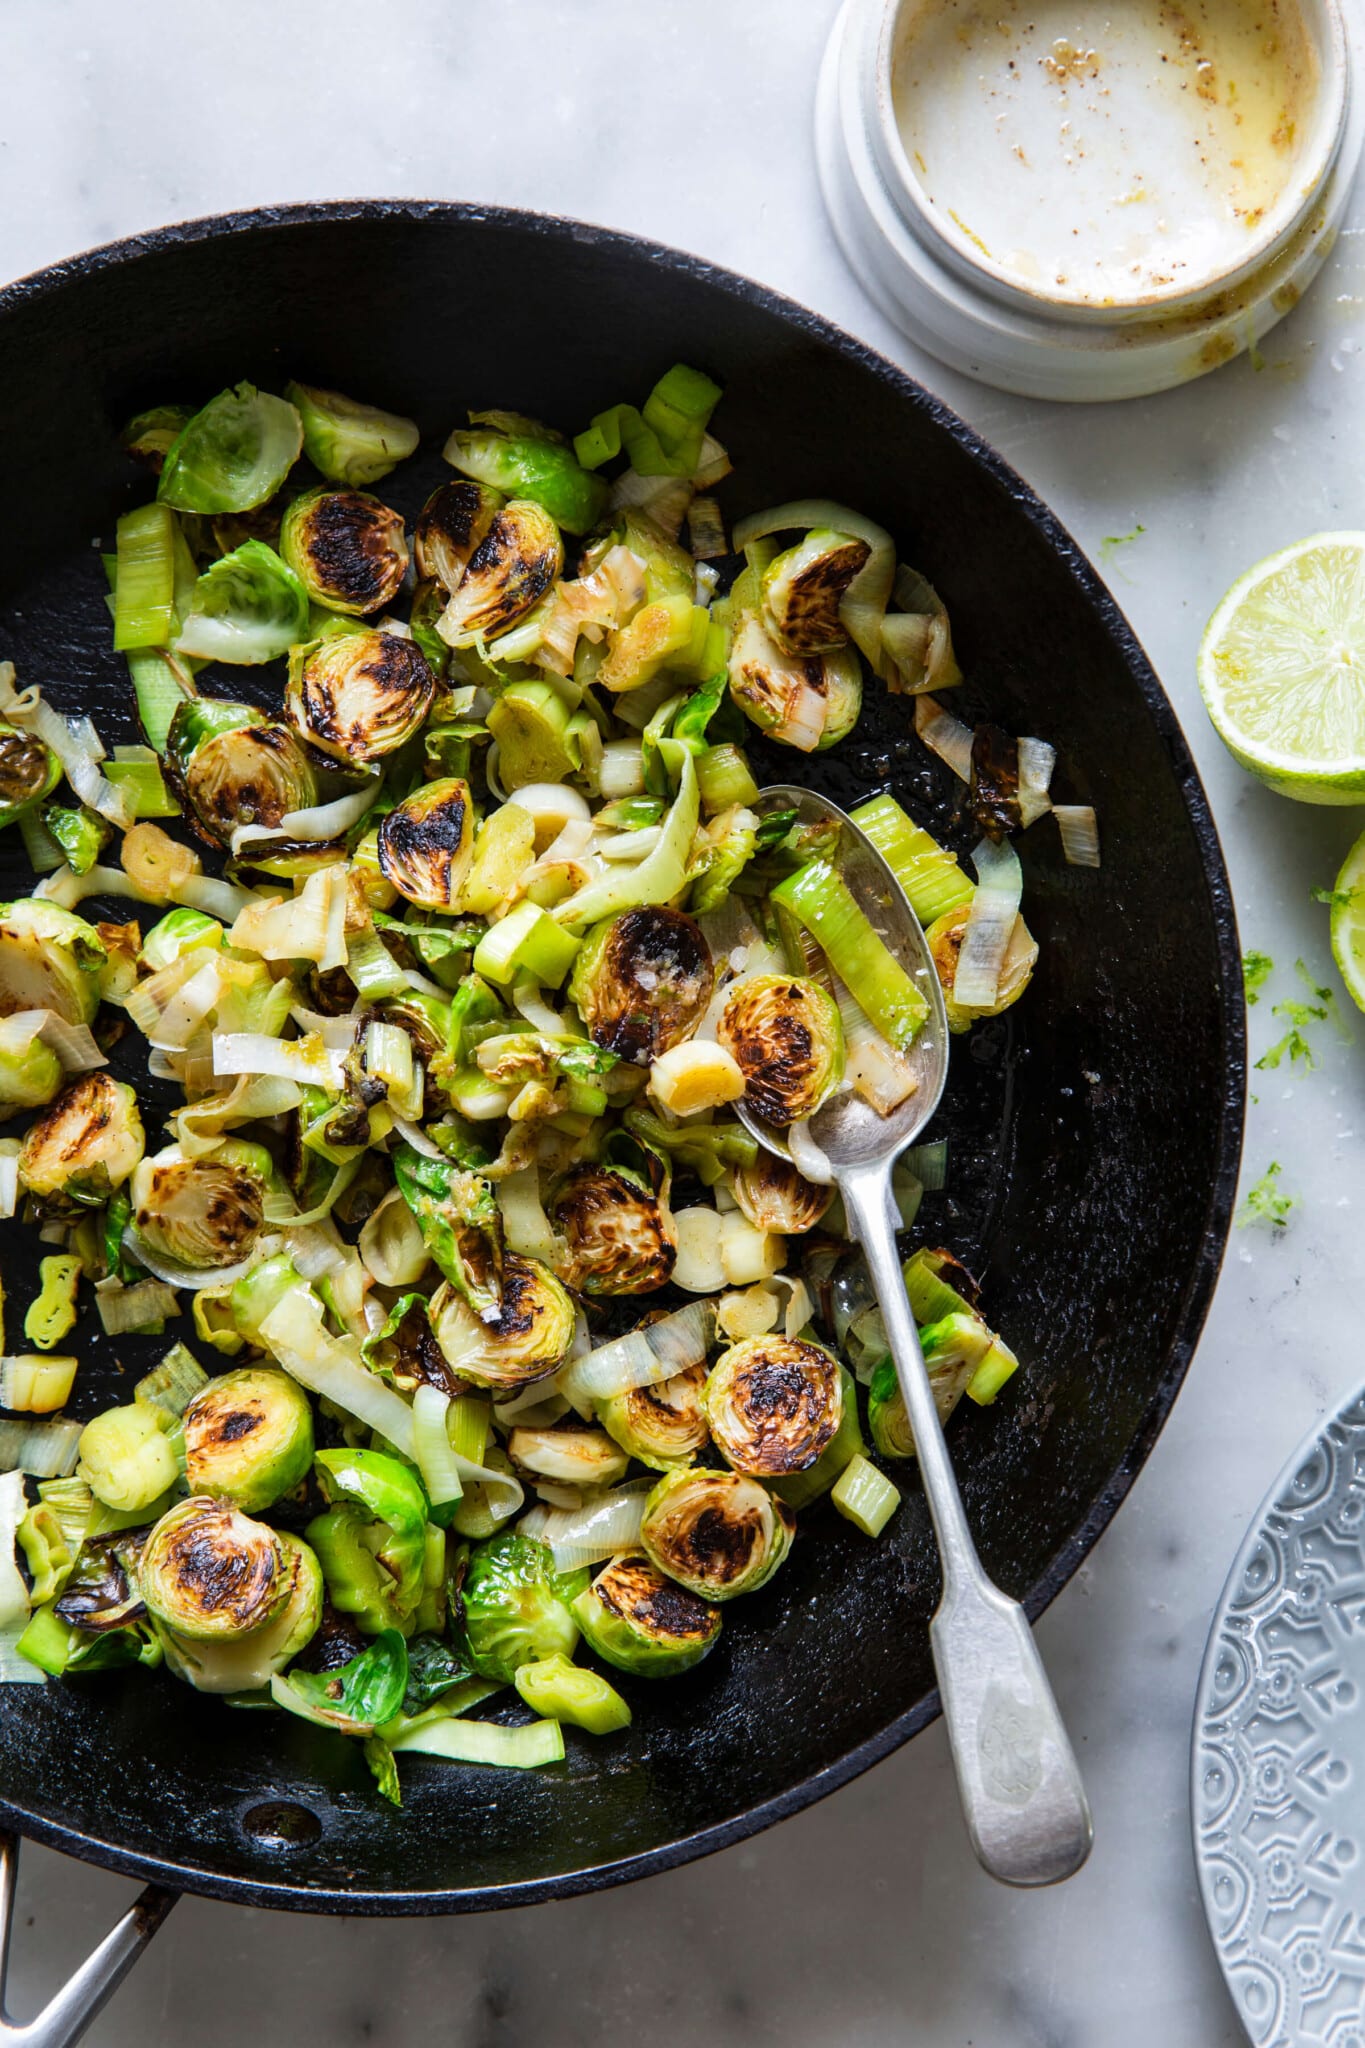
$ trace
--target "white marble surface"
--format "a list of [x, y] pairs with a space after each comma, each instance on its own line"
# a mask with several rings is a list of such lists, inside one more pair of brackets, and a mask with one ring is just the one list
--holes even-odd
[[[698, 250], [816, 306], [920, 374], [983, 431], [1050, 501], [1110, 577], [1184, 720], [1224, 833], [1246, 943], [1281, 963], [1274, 996], [1294, 995], [1294, 957], [1331, 980], [1324, 911], [1311, 902], [1365, 818], [1284, 804], [1240, 776], [1203, 720], [1191, 668], [1211, 602], [1241, 566], [1305, 531], [1365, 523], [1365, 198], [1314, 294], [1269, 340], [1259, 375], [1243, 360], [1185, 391], [1113, 409], [1058, 409], [997, 395], [915, 355], [876, 315], [845, 271], [822, 218], [810, 151], [810, 101], [833, 0], [536, 0], [232, 1], [0, 0], [0, 277], [13, 277], [96, 242], [178, 218], [270, 201], [369, 194], [484, 199], [568, 212]], [[90, 2036], [121, 2048], [154, 2039], [397, 2041], [628, 2043], [663, 2023], [674, 2042], [1006, 2048], [1222, 2048], [1241, 2039], [1203, 1930], [1188, 1843], [1186, 1769], [1192, 1695], [1210, 1610], [1248, 1517], [1298, 1435], [1361, 1376], [1358, 1283], [1362, 1027], [1353, 1013], [1342, 1034], [1318, 1028], [1319, 1070], [1260, 1074], [1247, 1137], [1250, 1178], [1276, 1158], [1299, 1202], [1286, 1229], [1236, 1234], [1198, 1358], [1171, 1421], [1119, 1519], [1039, 1628], [1097, 1811], [1097, 1848], [1085, 1873], [1058, 1893], [1019, 1897], [977, 1873], [959, 1827], [941, 1729], [801, 1818], [725, 1855], [624, 1891], [518, 1914], [417, 1924], [306, 1921], [187, 1902]], [[28, 2013], [129, 1894], [127, 1884], [35, 1850], [26, 1855], [11, 2005]], [[1265, 999], [1251, 1015], [1254, 1054], [1278, 1034]]]

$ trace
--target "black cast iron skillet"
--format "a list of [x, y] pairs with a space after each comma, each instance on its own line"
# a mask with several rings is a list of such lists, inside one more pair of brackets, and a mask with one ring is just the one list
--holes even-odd
[[[114, 439], [132, 409], [166, 399], [200, 400], [242, 376], [278, 388], [293, 374], [416, 416], [434, 450], [393, 495], [409, 514], [438, 474], [441, 437], [468, 407], [513, 406], [572, 430], [679, 359], [706, 367], [726, 386], [717, 425], [738, 466], [722, 497], [729, 514], [812, 493], [846, 501], [885, 523], [946, 599], [969, 684], [957, 706], [1059, 745], [1058, 792], [1098, 808], [1105, 845], [1100, 873], [1065, 867], [1050, 820], [1023, 840], [1028, 916], [1043, 949], [1028, 1000], [960, 1046], [940, 1126], [952, 1139], [950, 1193], [925, 1203], [922, 1237], [956, 1246], [983, 1272], [991, 1315], [1025, 1361], [1001, 1402], [954, 1425], [955, 1459], [987, 1570], [1037, 1616], [1098, 1538], [1150, 1449], [1189, 1362], [1223, 1249], [1238, 1157], [1244, 1075], [1239, 959], [1228, 884], [1203, 793], [1171, 709], [1130, 630], [1074, 544], [1016, 476], [930, 395], [850, 338], [752, 283], [652, 244], [559, 220], [458, 206], [351, 202], [198, 222], [94, 252], [0, 293], [0, 399], [6, 472], [0, 569], [0, 649], [64, 708], [92, 711], [107, 741], [134, 738], [123, 664], [112, 652], [97, 551], [137, 484]], [[906, 1508], [875, 1545], [826, 1510], [810, 1513], [789, 1561], [767, 1591], [728, 1610], [722, 1646], [696, 1674], [670, 1685], [627, 1684], [635, 1726], [609, 1741], [574, 1740], [563, 1768], [519, 1775], [421, 1761], [406, 1771], [401, 1816], [375, 1796], [355, 1745], [286, 1716], [241, 1713], [142, 1674], [6, 1691], [0, 1706], [0, 1823], [82, 1857], [172, 1886], [257, 1905], [382, 1914], [485, 1909], [595, 1888], [671, 1866], [744, 1837], [840, 1786], [923, 1728], [937, 1711], [926, 1628], [938, 1579], [925, 1505], [911, 1485]], [[876, 692], [851, 745], [799, 767], [842, 804], [889, 785], [959, 848], [975, 836], [954, 810], [954, 783], [913, 738], [906, 704]], [[103, 1407], [140, 1364], [134, 1346], [102, 1344], [86, 1317], [77, 1415]], [[36, 1244], [14, 1224], [5, 1228], [4, 1281], [17, 1310], [30, 1296]], [[760, 780], [788, 780], [794, 755], [760, 757]], [[26, 893], [29, 880], [11, 867], [0, 890]]]

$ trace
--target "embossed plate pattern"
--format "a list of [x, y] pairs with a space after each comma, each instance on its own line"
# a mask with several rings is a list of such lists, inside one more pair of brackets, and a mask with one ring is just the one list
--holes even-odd
[[1233, 1567], [1213, 1623], [1197, 1695], [1192, 1758], [1192, 1810], [1196, 1861], [1206, 1914], [1225, 1976], [1249, 2037], [1260, 2048], [1365, 2048], [1365, 1394], [1357, 1394], [1299, 1447], [1266, 1499]]

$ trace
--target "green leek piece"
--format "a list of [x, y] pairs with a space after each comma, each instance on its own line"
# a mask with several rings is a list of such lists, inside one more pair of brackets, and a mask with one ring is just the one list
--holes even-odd
[[475, 1465], [484, 1465], [491, 1422], [491, 1401], [483, 1396], [465, 1394], [453, 1399], [447, 1415], [447, 1431], [453, 1452]]
[[156, 1411], [162, 1428], [168, 1430], [180, 1419], [191, 1402], [208, 1383], [209, 1376], [184, 1344], [176, 1343], [166, 1354], [158, 1365], [138, 1382], [134, 1394], [135, 1402]]
[[113, 758], [102, 763], [105, 778], [121, 791], [134, 817], [138, 819], [180, 817], [180, 807], [166, 786], [159, 761], [149, 749], [116, 749]]
[[473, 972], [505, 988], [526, 978], [544, 987], [559, 987], [567, 975], [581, 942], [566, 932], [546, 912], [530, 902], [523, 902], [486, 932], [473, 954]]
[[564, 1760], [565, 1751], [561, 1726], [557, 1720], [537, 1720], [517, 1728], [445, 1716], [397, 1734], [390, 1744], [395, 1753], [414, 1752], [458, 1761], [514, 1768], [532, 1768]]
[[127, 660], [141, 727], [149, 746], [164, 754], [170, 726], [175, 713], [181, 703], [197, 694], [188, 665], [169, 649], [146, 648], [128, 651]]
[[863, 1456], [857, 1455], [850, 1462], [832, 1490], [831, 1499], [837, 1511], [869, 1537], [879, 1536], [902, 1499], [900, 1493], [893, 1483]]
[[913, 1041], [928, 1014], [928, 1001], [873, 928], [833, 865], [824, 859], [813, 861], [789, 876], [772, 891], [772, 903], [791, 912], [819, 943], [834, 972], [844, 981], [871, 1022], [894, 1047], [904, 1051]]
[[168, 505], [153, 502], [121, 516], [117, 524], [117, 574], [114, 621], [114, 646], [117, 651], [167, 645], [175, 628], [175, 518]]
[[68, 1255], [43, 1257], [40, 1264], [40, 1293], [27, 1310], [24, 1322], [24, 1337], [40, 1350], [51, 1350], [73, 1327], [77, 1319], [76, 1297], [82, 1270], [82, 1260]]
[[973, 1305], [942, 1276], [949, 1262], [946, 1255], [922, 1246], [904, 1263], [903, 1276], [910, 1305], [917, 1324], [924, 1326], [937, 1322], [949, 1314], [970, 1312]]
[[48, 1606], [40, 1606], [34, 1613], [16, 1643], [17, 1651], [36, 1667], [54, 1677], [63, 1676], [72, 1655], [74, 1631]]
[[742, 748], [729, 743], [708, 747], [699, 757], [697, 763], [698, 786], [703, 807], [711, 815], [736, 804], [748, 806], [758, 800], [759, 788]]
[[620, 455], [623, 446], [636, 473], [644, 476], [667, 475], [691, 476], [697, 470], [706, 428], [723, 390], [703, 373], [680, 364], [671, 368], [652, 390], [642, 409], [622, 403], [595, 416], [587, 430], [575, 437], [574, 451], [582, 467], [593, 470]]
[[88, 1520], [88, 1509], [79, 1519], [79, 1533], [64, 1526], [64, 1519], [53, 1504], [40, 1499], [29, 1508], [16, 1534], [32, 1579], [30, 1598], [35, 1608], [55, 1599], [65, 1585], [75, 1565]]
[[922, 926], [927, 927], [949, 911], [971, 901], [976, 885], [961, 869], [955, 855], [938, 846], [931, 836], [913, 821], [890, 795], [883, 793], [850, 813], [854, 823], [865, 833], [895, 875]]
[[487, 727], [498, 745], [498, 771], [503, 787], [511, 792], [530, 783], [563, 783], [580, 765], [579, 753], [570, 738], [571, 713], [559, 693], [546, 681], [511, 682], [488, 711]]
[[615, 1688], [599, 1675], [575, 1664], [560, 1654], [519, 1666], [513, 1678], [514, 1687], [528, 1706], [542, 1718], [563, 1720], [599, 1736], [631, 1725], [631, 1709]]

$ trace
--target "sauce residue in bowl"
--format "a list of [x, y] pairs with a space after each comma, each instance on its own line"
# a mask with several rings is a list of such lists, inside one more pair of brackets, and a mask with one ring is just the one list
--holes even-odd
[[909, 0], [901, 13], [892, 65], [892, 101], [901, 143], [924, 200], [983, 263], [1009, 283], [1053, 300], [1094, 307], [1161, 302], [1213, 284], [1244, 266], [1299, 207], [1310, 175], [1321, 66], [1312, 36], [1295, 0], [1117, 0], [1099, 9], [1070, 0]]

